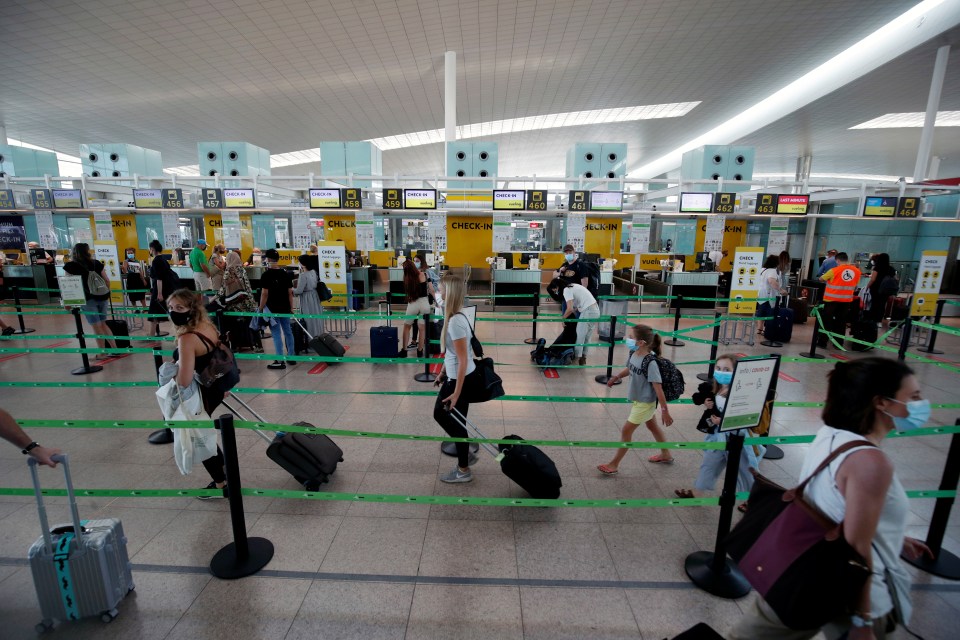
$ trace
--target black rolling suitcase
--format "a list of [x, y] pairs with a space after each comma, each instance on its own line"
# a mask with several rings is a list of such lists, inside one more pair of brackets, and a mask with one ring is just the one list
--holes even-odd
[[789, 301], [782, 303], [778, 301], [778, 305], [772, 312], [773, 316], [773, 320], [767, 320], [764, 324], [764, 337], [768, 341], [787, 343], [792, 339], [792, 332], [794, 321], [794, 311], [788, 307]]
[[328, 333], [324, 333], [319, 336], [313, 337], [299, 321], [295, 319], [295, 324], [299, 326], [308, 340], [307, 344], [309, 348], [314, 351], [317, 355], [325, 357], [343, 357], [346, 350], [333, 336]]
[[301, 355], [310, 351], [310, 349], [307, 336], [299, 321], [292, 323], [291, 328], [294, 341], [294, 351], [295, 355]]
[[114, 341], [116, 344], [116, 348], [130, 348], [129, 331], [128, 323], [124, 320], [117, 319], [113, 308], [112, 299], [110, 302], [111, 318], [104, 322], [114, 337]]
[[[504, 439], [518, 440], [518, 444], [500, 444], [497, 448], [485, 443], [480, 445], [495, 457], [503, 456], [500, 462], [502, 472], [533, 497], [539, 499], [555, 499], [559, 498], [562, 482], [555, 464], [546, 453], [534, 446], [523, 444], [523, 439], [516, 435], [508, 435]], [[487, 438], [467, 418], [454, 408], [451, 413], [461, 425], [481, 438]]]
[[850, 342], [849, 347], [851, 350], [861, 352], [872, 350], [874, 347], [871, 345], [876, 342], [878, 337], [878, 330], [876, 321], [866, 319], [862, 317], [855, 322], [851, 324], [851, 337], [857, 340], [872, 343], [869, 345], [862, 344], [855, 342]]
[[[336, 470], [338, 463], [343, 461], [343, 451], [328, 436], [321, 434], [287, 433], [271, 438], [259, 430], [254, 431], [269, 443], [266, 452], [268, 457], [288, 473], [308, 491], [318, 491], [321, 484], [328, 482], [330, 477]], [[230, 393], [229, 400], [242, 406], [259, 421], [267, 422], [235, 395]], [[223, 404], [226, 408], [239, 417], [244, 418], [226, 399]], [[315, 426], [309, 423], [301, 421], [293, 424], [297, 426]]]

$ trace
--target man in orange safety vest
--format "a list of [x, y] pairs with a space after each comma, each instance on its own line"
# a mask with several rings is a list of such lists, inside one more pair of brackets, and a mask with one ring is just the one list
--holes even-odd
[[[848, 255], [844, 252], [839, 252], [836, 256], [837, 265], [824, 273], [820, 279], [827, 284], [823, 295], [824, 305], [821, 313], [823, 322], [823, 328], [828, 332], [839, 334], [832, 337], [841, 344], [846, 332], [846, 325], [851, 312], [852, 303], [856, 298], [855, 294], [861, 278], [861, 272], [856, 266], [849, 264]], [[828, 345], [829, 337], [821, 332], [818, 341], [818, 346], [825, 349]]]

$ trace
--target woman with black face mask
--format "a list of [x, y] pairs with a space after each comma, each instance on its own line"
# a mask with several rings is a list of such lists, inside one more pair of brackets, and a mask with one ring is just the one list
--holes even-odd
[[[219, 341], [219, 333], [209, 318], [201, 297], [189, 289], [178, 289], [167, 297], [168, 314], [176, 329], [177, 345], [173, 355], [174, 362], [178, 362], [177, 384], [181, 387], [188, 387], [194, 381], [194, 374], [206, 368]], [[222, 452], [218, 449], [217, 455], [203, 461], [203, 465], [213, 480], [205, 489], [225, 489], [226, 481]], [[223, 400], [224, 394], [213, 389], [198, 385], [205, 412], [212, 415]], [[209, 499], [222, 496], [205, 496], [200, 499]]]

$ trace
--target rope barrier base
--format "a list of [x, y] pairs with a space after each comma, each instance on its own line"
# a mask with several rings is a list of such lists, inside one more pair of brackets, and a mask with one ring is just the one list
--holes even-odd
[[174, 441], [174, 436], [171, 429], [167, 428], [168, 429], [162, 429], [152, 432], [148, 438], [148, 443], [157, 445], [172, 444]]
[[775, 445], [766, 445], [766, 450], [764, 454], [763, 458], [767, 460], [779, 460], [784, 457], [784, 453], [782, 449]]
[[99, 372], [103, 370], [103, 367], [99, 365], [87, 365], [71, 370], [71, 375], [85, 375]]
[[538, 340], [539, 339], [535, 338], [531, 337], [532, 338], [525, 338], [523, 342], [528, 345], [533, 345], [537, 344]]
[[676, 347], [681, 347], [685, 346], [685, 343], [676, 338], [672, 338], [668, 340], [662, 342], [665, 345]]
[[436, 374], [430, 373], [421, 372], [414, 376], [414, 380], [418, 382], [434, 382], [437, 378]]
[[223, 547], [215, 554], [210, 563], [210, 572], [216, 577], [223, 579], [239, 579], [256, 573], [269, 563], [274, 555], [274, 546], [268, 539], [256, 537], [247, 538], [248, 552], [245, 558], [238, 557], [236, 543], [232, 542]]
[[781, 342], [770, 340], [767, 340], [760, 342], [761, 345], [772, 348], [781, 348], [784, 346]]
[[902, 560], [919, 569], [938, 577], [953, 580], [960, 580], [960, 558], [948, 551], [941, 548], [937, 557], [934, 560], [922, 555], [919, 559], [913, 559], [906, 556], [901, 556]]
[[[457, 456], [456, 446], [456, 442], [444, 442], [439, 446], [442, 453], [448, 456], [455, 457]], [[469, 449], [470, 453], [477, 453], [479, 449], [479, 444], [475, 443], [471, 443]]]
[[806, 353], [800, 353], [801, 357], [812, 359], [825, 359], [825, 356], [814, 352], [808, 352]]
[[750, 591], [751, 587], [735, 563], [725, 558], [721, 571], [714, 570], [715, 558], [714, 552], [704, 551], [698, 551], [687, 556], [685, 563], [685, 571], [688, 576], [698, 587], [716, 596], [728, 599], [737, 599], [747, 595]]
[[[600, 375], [595, 376], [595, 382], [603, 384], [608, 384], [611, 379], [613, 379], [614, 376]], [[614, 380], [614, 386], [622, 384], [622, 380]]]

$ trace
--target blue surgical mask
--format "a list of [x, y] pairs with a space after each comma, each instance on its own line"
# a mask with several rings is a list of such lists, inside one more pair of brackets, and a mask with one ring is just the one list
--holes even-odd
[[625, 336], [624, 341], [630, 351], [636, 350], [637, 346], [637, 342], [634, 338], [626, 337]]
[[126, 255], [129, 260], [134, 260], [135, 258], [135, 254], [133, 253], [127, 253]]
[[414, 264], [417, 269], [420, 269], [421, 265], [421, 263], [418, 259], [417, 261], [414, 261]]
[[904, 417], [893, 416], [885, 411], [884, 413], [892, 418], [896, 430], [901, 431], [909, 431], [923, 427], [929, 420], [931, 413], [930, 401], [926, 399], [916, 400], [905, 402], [890, 398], [890, 400], [903, 404], [907, 407], [908, 415]]
[[571, 263], [577, 260], [577, 253], [571, 253], [569, 254], [565, 254], [565, 259], [567, 263]]
[[728, 385], [731, 383], [733, 376], [733, 372], [715, 370], [713, 374], [714, 379], [718, 384], [723, 385]]

